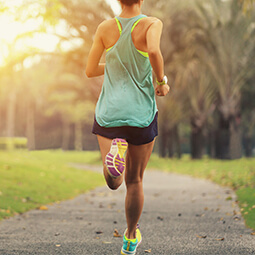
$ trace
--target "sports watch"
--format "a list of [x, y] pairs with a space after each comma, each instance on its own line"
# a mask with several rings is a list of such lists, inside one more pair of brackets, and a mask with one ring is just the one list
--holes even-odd
[[163, 85], [167, 84], [168, 80], [167, 76], [166, 75], [162, 78], [164, 79], [160, 82], [156, 79], [156, 83], [159, 85]]

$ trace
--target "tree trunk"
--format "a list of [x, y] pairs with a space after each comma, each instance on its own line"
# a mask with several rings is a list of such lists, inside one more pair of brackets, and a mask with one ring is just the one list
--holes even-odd
[[181, 146], [178, 127], [177, 124], [174, 128], [175, 145], [175, 147], [178, 159], [179, 158], [181, 158], [182, 154], [181, 150]]
[[27, 145], [29, 150], [35, 150], [35, 104], [32, 102], [28, 102], [27, 105], [27, 114], [26, 131], [27, 135], [28, 143]]
[[178, 127], [176, 124], [168, 133], [167, 139], [168, 157], [171, 158], [176, 154], [178, 158], [181, 158], [181, 151], [180, 140], [178, 131]]
[[252, 157], [253, 151], [252, 152], [253, 148], [253, 138], [250, 136], [244, 136], [244, 140], [243, 138], [244, 144], [244, 152], [246, 157]]
[[198, 127], [195, 123], [195, 121], [191, 120], [191, 124], [192, 128], [191, 133], [191, 155], [192, 159], [200, 159], [203, 157], [205, 144], [205, 137], [203, 131], [203, 127]]
[[240, 116], [232, 117], [226, 120], [221, 116], [220, 118], [219, 127], [217, 131], [216, 139], [216, 143], [215, 147], [216, 151], [216, 158], [223, 159], [236, 159], [241, 157], [242, 155], [241, 133], [240, 122]]
[[69, 149], [70, 135], [71, 135], [70, 124], [69, 120], [66, 120], [63, 116], [62, 120], [63, 118], [63, 127], [62, 142], [62, 148], [63, 150], [67, 150]]
[[197, 131], [191, 133], [191, 153], [192, 159], [201, 159], [203, 157], [204, 153], [205, 138], [203, 134], [203, 130], [202, 129], [198, 129]]
[[165, 156], [166, 158], [167, 150], [167, 140], [168, 138], [167, 129], [166, 125], [162, 124], [160, 126], [159, 143], [159, 156], [164, 158]]
[[168, 156], [169, 158], [173, 158], [174, 154], [174, 131], [175, 130], [171, 129], [170, 130], [168, 133], [167, 138], [167, 142]]
[[2, 119], [4, 118], [3, 115], [3, 108], [1, 104], [0, 107], [0, 136], [4, 136], [4, 132], [6, 127], [5, 128], [4, 122], [6, 122]]
[[211, 158], [215, 158], [215, 143], [216, 145], [215, 138], [215, 131], [211, 130], [208, 133], [207, 138], [207, 142], [208, 154]]
[[81, 121], [77, 121], [75, 124], [75, 150], [80, 151], [82, 151], [83, 147], [82, 142], [83, 133], [82, 132], [82, 123]]
[[15, 135], [15, 124], [16, 106], [16, 92], [12, 92], [9, 97], [7, 108], [7, 116], [6, 129], [6, 133], [7, 137], [14, 137]]
[[242, 157], [242, 146], [241, 135], [242, 137], [241, 131], [241, 127], [240, 123], [241, 121], [240, 116], [235, 116], [237, 117], [233, 118], [230, 124], [230, 159], [237, 159]]

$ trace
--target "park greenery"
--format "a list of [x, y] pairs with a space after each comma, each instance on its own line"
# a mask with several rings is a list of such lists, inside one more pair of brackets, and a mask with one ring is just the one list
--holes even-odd
[[[171, 93], [165, 98], [158, 98], [160, 136], [156, 148], [161, 157], [181, 157], [182, 153], [190, 152], [193, 159], [201, 158], [206, 154], [213, 158], [224, 159], [238, 159], [244, 154], [248, 157], [252, 157], [255, 140], [255, 105], [254, 101], [255, 89], [255, 22], [255, 13], [254, 2], [250, 0], [194, 0], [190, 1], [180, 0], [145, 0], [144, 5], [144, 13], [158, 17], [163, 21], [162, 51], [165, 59], [165, 71], [170, 79]], [[84, 74], [88, 53], [91, 46], [97, 25], [105, 19], [115, 17], [108, 0], [46, 0], [38, 1], [22, 0], [20, 5], [13, 6], [6, 1], [0, 3], [0, 12], [18, 22], [35, 24], [31, 30], [19, 33], [12, 42], [1, 41], [4, 51], [4, 62], [0, 68], [0, 136], [9, 137], [27, 137], [29, 150], [42, 149], [61, 148], [65, 150], [87, 150], [96, 149], [96, 139], [91, 134], [95, 103], [101, 90], [102, 78], [88, 79]], [[42, 49], [28, 43], [37, 36], [41, 36], [46, 44], [53, 38], [58, 41], [53, 50]]]
[[[0, 219], [54, 202], [68, 199], [104, 183], [102, 176], [91, 172], [74, 169], [68, 163], [77, 163], [96, 164], [100, 161], [99, 152], [80, 151], [97, 149], [96, 138], [91, 135], [95, 104], [100, 93], [103, 77], [88, 79], [84, 72], [88, 55], [98, 23], [115, 16], [109, 1], [101, 0], [43, 0], [39, 1], [23, 0], [14, 6], [12, 1], [0, 1], [0, 18], [8, 17], [7, 21], [16, 22], [17, 26], [30, 24], [30, 30], [18, 31], [12, 41], [5, 40], [0, 36], [2, 58], [0, 64]], [[248, 226], [255, 228], [255, 176], [254, 159], [247, 158], [254, 156], [255, 138], [255, 21], [254, 0], [145, 0], [143, 9], [144, 13], [160, 18], [164, 24], [161, 47], [165, 62], [165, 70], [171, 84], [171, 93], [164, 98], [157, 98], [159, 113], [159, 135], [149, 167], [208, 179], [235, 190], [238, 197], [238, 202]], [[54, 47], [40, 47], [32, 43], [36, 38], [46, 45], [55, 40]], [[26, 146], [30, 150], [12, 150]], [[12, 28], [6, 22], [6, 33]], [[47, 149], [63, 149], [52, 152]]]
[[[148, 9], [152, 15], [158, 15], [165, 23], [162, 46], [165, 58], [166, 70], [172, 76], [174, 85], [168, 101], [162, 100], [163, 108], [161, 113], [162, 122], [160, 126], [162, 134], [161, 139], [161, 153], [163, 157], [167, 152], [171, 155], [176, 151], [180, 150], [180, 141], [181, 137], [178, 130], [184, 122], [190, 126], [190, 141], [192, 158], [201, 158], [206, 147], [210, 156], [225, 159], [241, 158], [242, 152], [242, 139], [243, 139], [247, 157], [252, 154], [254, 135], [254, 105], [246, 96], [254, 93], [254, 55], [255, 51], [254, 38], [254, 10], [248, 15], [243, 12], [239, 1], [191, 1], [188, 6], [186, 1], [168, 1], [166, 6], [165, 1], [150, 1], [153, 8]], [[172, 11], [166, 15], [165, 9]]]
[[[47, 206], [52, 203], [57, 203], [63, 200], [71, 199], [96, 187], [104, 185], [104, 179], [102, 175], [89, 171], [84, 171], [71, 167], [68, 163], [84, 163], [84, 154], [81, 152], [69, 152], [57, 151], [53, 153], [52, 151], [34, 151], [30, 152], [25, 150], [13, 150], [0, 153], [0, 220], [14, 215], [23, 213], [29, 210], [37, 208], [43, 210], [47, 210]], [[90, 161], [90, 153], [86, 154], [86, 163], [94, 163]], [[99, 155], [96, 160], [100, 160]]]
[[[94, 152], [62, 151], [63, 150], [50, 151], [46, 150], [40, 151], [13, 150], [4, 152], [0, 154], [0, 219], [24, 212], [31, 209], [36, 208], [43, 210], [47, 209], [48, 204], [71, 198], [87, 191], [99, 185], [104, 185], [103, 175], [93, 172], [75, 169], [73, 164], [80, 165], [86, 165], [89, 171], [89, 165], [101, 165], [101, 157], [98, 151]], [[148, 169], [156, 169], [164, 171], [191, 175], [197, 178], [205, 178], [227, 187], [234, 189], [237, 195], [237, 200], [230, 196], [225, 199], [238, 204], [248, 226], [255, 229], [255, 190], [254, 186], [255, 180], [255, 159], [248, 159], [246, 158], [226, 161], [211, 159], [207, 157], [200, 160], [193, 160], [189, 157], [185, 155], [181, 160], [178, 159], [160, 158], [154, 152], [148, 165]], [[240, 219], [238, 213], [233, 210], [233, 220]], [[201, 190], [201, 194], [206, 192], [206, 190]], [[216, 211], [219, 208], [209, 208]]]

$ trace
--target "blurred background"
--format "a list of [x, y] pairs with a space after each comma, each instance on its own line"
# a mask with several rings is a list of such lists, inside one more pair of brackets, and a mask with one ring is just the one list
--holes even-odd
[[[164, 24], [161, 47], [165, 62], [165, 71], [170, 79], [171, 92], [166, 98], [157, 98], [159, 113], [159, 136], [154, 150], [162, 157], [180, 157], [184, 154], [190, 154], [195, 160], [205, 156], [221, 159], [235, 159], [243, 157], [251, 157], [255, 155], [255, 10], [253, 0], [144, 0], [143, 13], [160, 18]], [[0, 149], [5, 150], [12, 147], [33, 150], [53, 149], [74, 150], [98, 150], [96, 138], [91, 132], [94, 116], [94, 108], [101, 89], [103, 77], [88, 79], [85, 74], [85, 69], [87, 58], [97, 26], [105, 19], [112, 18], [120, 13], [120, 6], [116, 0], [0, 0]]]

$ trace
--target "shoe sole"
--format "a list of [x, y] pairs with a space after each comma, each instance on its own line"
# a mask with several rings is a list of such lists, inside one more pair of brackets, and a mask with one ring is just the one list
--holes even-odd
[[110, 151], [106, 156], [105, 161], [106, 166], [109, 174], [112, 178], [116, 178], [120, 176], [124, 172], [125, 168], [125, 159], [124, 155], [127, 149], [128, 144], [124, 139], [116, 138], [117, 139], [113, 139]]
[[135, 255], [136, 253], [136, 249], [134, 253], [127, 253], [125, 250], [125, 254], [121, 249], [121, 255]]

